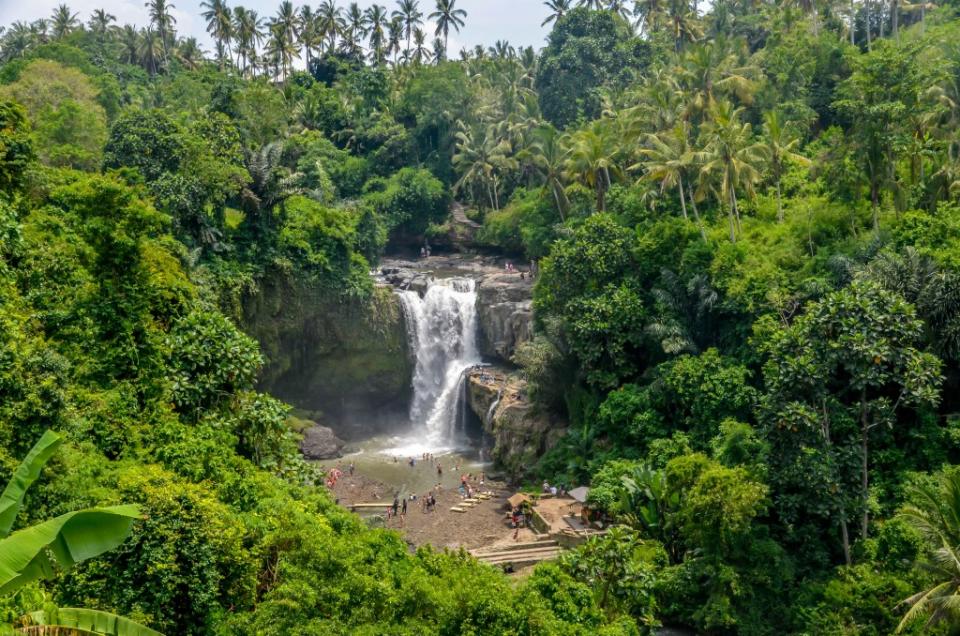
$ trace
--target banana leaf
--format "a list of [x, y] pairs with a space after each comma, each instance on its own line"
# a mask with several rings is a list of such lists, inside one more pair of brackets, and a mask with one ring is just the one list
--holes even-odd
[[36, 481], [43, 467], [62, 442], [61, 437], [48, 429], [34, 446], [18, 467], [0, 497], [0, 538], [8, 536], [18, 513], [22, 505], [25, 493], [30, 486]]
[[129, 534], [133, 521], [140, 516], [138, 508], [132, 504], [75, 511], [18, 531], [0, 541], [0, 595], [15, 591], [28, 582], [41, 578], [48, 578], [54, 574], [54, 563], [66, 570], [81, 561], [99, 555], [120, 545]]
[[[46, 626], [63, 630], [71, 630], [77, 634], [90, 634], [100, 636], [163, 636], [161, 633], [126, 618], [102, 611], [78, 608], [54, 608], [30, 613], [29, 617], [33, 625]], [[62, 633], [51, 629], [51, 634]]]

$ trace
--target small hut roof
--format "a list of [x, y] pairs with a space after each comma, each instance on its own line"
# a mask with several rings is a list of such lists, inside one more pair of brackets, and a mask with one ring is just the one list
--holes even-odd
[[589, 488], [584, 486], [580, 486], [569, 491], [569, 495], [578, 502], [582, 503], [586, 502], [589, 492]]
[[531, 500], [530, 496], [523, 493], [517, 493], [508, 498], [508, 503], [513, 507], [517, 507]]

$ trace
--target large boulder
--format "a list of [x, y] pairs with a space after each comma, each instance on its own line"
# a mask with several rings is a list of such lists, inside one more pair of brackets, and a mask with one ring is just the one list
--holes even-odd
[[300, 445], [301, 451], [305, 458], [312, 460], [326, 460], [341, 457], [345, 443], [337, 437], [331, 428], [319, 425], [315, 425], [305, 430]]
[[527, 276], [522, 277], [516, 273], [497, 272], [485, 275], [479, 282], [477, 306], [480, 331], [479, 346], [483, 355], [510, 362], [518, 346], [531, 339], [533, 319], [532, 298], [533, 281]]
[[259, 341], [266, 360], [260, 387], [336, 429], [339, 434], [352, 437], [390, 426], [392, 413], [406, 413], [411, 390], [412, 362], [408, 350], [405, 322], [399, 300], [390, 287], [376, 287], [369, 298], [350, 301], [340, 299], [321, 287], [279, 275], [264, 278], [257, 293], [244, 300], [242, 327]]

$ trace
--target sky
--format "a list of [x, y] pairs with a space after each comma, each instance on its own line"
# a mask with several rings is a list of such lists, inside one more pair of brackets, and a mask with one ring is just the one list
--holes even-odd
[[[549, 12], [540, 0], [457, 0], [456, 6], [467, 11], [466, 25], [459, 34], [450, 32], [450, 45], [451, 56], [465, 46], [472, 47], [478, 44], [489, 46], [498, 40], [506, 40], [515, 46], [533, 46], [538, 49], [544, 45], [548, 29], [540, 25]], [[117, 17], [119, 24], [129, 23], [142, 26], [148, 23], [144, 0], [0, 0], [0, 25], [7, 25], [18, 20], [29, 22], [41, 17], [49, 17], [57, 5], [64, 1], [85, 23], [93, 9], [103, 8]], [[200, 0], [173, 0], [174, 8], [172, 12], [177, 21], [178, 34], [197, 37], [207, 51], [213, 51], [212, 41], [205, 31], [205, 23], [201, 16]], [[261, 16], [273, 16], [281, 0], [227, 0], [230, 6], [241, 4], [249, 9], [257, 10]], [[433, 11], [434, 0], [421, 0], [421, 11], [426, 15]], [[386, 5], [391, 12], [395, 8], [396, 0], [379, 0], [378, 4]], [[357, 0], [362, 9], [374, 4], [374, 0]], [[311, 0], [314, 7], [320, 4], [320, 0]], [[349, 0], [340, 0], [341, 6], [346, 6]]]

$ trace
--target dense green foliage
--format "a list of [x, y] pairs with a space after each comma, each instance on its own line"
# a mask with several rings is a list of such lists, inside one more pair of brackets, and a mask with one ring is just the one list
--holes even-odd
[[[32, 608], [43, 593], [61, 604], [113, 611], [176, 634], [633, 634], [666, 622], [711, 634], [879, 634], [956, 629], [960, 438], [956, 415], [960, 364], [960, 25], [954, 4], [850, 3], [547, 1], [552, 32], [542, 53], [498, 43], [448, 56], [449, 38], [468, 18], [454, 0], [437, 0], [435, 12], [405, 0], [396, 10], [283, 5], [270, 21], [219, 0], [203, 3], [216, 57], [206, 60], [195, 39], [178, 37], [169, 2], [149, 2], [150, 26], [140, 31], [99, 10], [84, 27], [65, 5], [48, 20], [10, 25], [0, 37], [0, 463], [6, 475], [45, 428], [61, 431], [70, 442], [32, 491], [23, 521], [32, 522], [81, 507], [131, 502], [146, 514], [120, 549], [82, 564], [54, 583], [29, 586], [2, 608], [7, 617]], [[538, 264], [534, 336], [515, 358], [539, 407], [569, 424], [568, 432], [531, 471], [531, 477], [592, 486], [591, 503], [613, 529], [515, 583], [462, 554], [410, 551], [397, 534], [370, 529], [331, 502], [298, 452], [286, 405], [254, 389], [263, 355], [232, 322], [266, 277], [287, 277], [317, 290], [332, 307], [370, 300], [369, 268], [386, 251], [448, 240], [454, 198], [481, 224], [475, 243]]]

